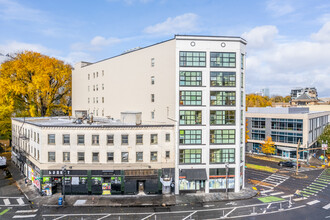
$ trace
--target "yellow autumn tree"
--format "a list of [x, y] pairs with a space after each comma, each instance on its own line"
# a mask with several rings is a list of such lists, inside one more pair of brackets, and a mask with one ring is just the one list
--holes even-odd
[[268, 96], [263, 96], [265, 97], [258, 95], [253, 94], [249, 94], [247, 95], [246, 96], [246, 107], [261, 107], [272, 106], [272, 103]]
[[248, 121], [246, 118], [246, 128], [245, 132], [246, 130], [245, 139], [245, 143], [247, 143], [250, 138], [248, 134], [249, 133], [248, 126]]
[[269, 154], [273, 154], [275, 153], [275, 149], [274, 144], [275, 144], [272, 140], [272, 138], [268, 136], [268, 138], [267, 136], [264, 142], [265, 142], [265, 143], [261, 145], [262, 151], [264, 153], [268, 155]]
[[35, 117], [57, 115], [66, 115], [70, 114], [71, 108], [71, 77], [72, 67], [64, 62], [52, 57], [47, 56], [36, 52], [26, 51], [17, 54], [9, 60], [1, 64], [0, 69], [0, 128], [8, 128], [0, 131], [0, 135], [6, 135], [10, 129], [10, 117], [19, 117], [24, 116], [29, 117]]

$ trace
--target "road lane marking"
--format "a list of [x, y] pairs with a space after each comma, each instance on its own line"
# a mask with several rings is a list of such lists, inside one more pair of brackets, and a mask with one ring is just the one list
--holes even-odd
[[293, 194], [289, 194], [291, 195], [286, 195], [280, 197], [282, 198], [286, 198], [294, 196]]
[[234, 211], [236, 210], [236, 207], [230, 211], [224, 216], [223, 217], [225, 218]]
[[186, 220], [187, 219], [196, 213], [198, 211], [196, 211], [192, 213], [186, 217], [181, 220]]
[[19, 204], [20, 205], [21, 205], [25, 204], [22, 198], [18, 198], [20, 199], [16, 199]]
[[11, 218], [15, 218], [13, 219], [17, 218], [21, 218], [19, 219], [24, 218], [33, 218], [37, 215], [35, 214], [33, 215], [16, 215]]
[[272, 196], [284, 194], [284, 192], [278, 192], [270, 194]]
[[35, 210], [19, 210], [15, 212], [17, 213], [33, 213], [38, 211], [38, 209], [33, 209]]
[[262, 194], [265, 193], [273, 192], [274, 190], [272, 188], [271, 190], [267, 190], [261, 191]]
[[153, 216], [154, 215], [156, 214], [154, 213], [153, 213], [149, 215], [144, 218], [140, 219], [143, 220], [147, 219]]
[[111, 214], [109, 214], [107, 215], [97, 219], [98, 220], [104, 219], [105, 218], [111, 216]]
[[329, 209], [330, 207], [330, 202], [329, 204], [323, 207], [323, 209]]
[[5, 205], [7, 205], [7, 206], [11, 204], [9, 200], [10, 199], [3, 199]]
[[320, 202], [319, 200], [315, 200], [307, 203], [309, 205], [313, 205]]
[[302, 198], [298, 198], [292, 200], [294, 201], [298, 201], [305, 200], [308, 198], [303, 197]]
[[52, 220], [57, 220], [65, 217], [68, 215], [63, 215], [59, 217]]

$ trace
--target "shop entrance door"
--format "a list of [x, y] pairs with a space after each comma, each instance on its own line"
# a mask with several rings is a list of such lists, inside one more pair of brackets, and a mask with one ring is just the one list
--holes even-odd
[[138, 181], [138, 194], [144, 194], [144, 181]]
[[283, 157], [288, 158], [290, 158], [290, 152], [288, 151], [282, 151], [283, 153]]

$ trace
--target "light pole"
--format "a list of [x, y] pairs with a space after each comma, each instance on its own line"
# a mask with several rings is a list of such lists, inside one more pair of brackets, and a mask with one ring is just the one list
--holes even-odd
[[62, 182], [62, 187], [63, 201], [63, 206], [65, 203], [65, 178], [66, 170], [66, 166], [65, 164], [62, 168], [63, 179]]
[[227, 161], [225, 165], [226, 171], [226, 196], [228, 200], [228, 175], [229, 165]]

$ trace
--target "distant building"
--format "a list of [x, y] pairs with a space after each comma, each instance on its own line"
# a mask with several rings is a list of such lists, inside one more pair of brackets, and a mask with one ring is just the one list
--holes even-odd
[[[315, 148], [317, 144], [317, 139], [322, 133], [325, 126], [329, 124], [329, 118], [330, 112], [326, 111], [320, 112], [310, 112], [308, 108], [299, 108], [295, 107], [283, 108], [279, 107], [275, 108], [265, 107], [267, 108], [248, 108], [246, 115], [248, 125], [248, 129], [250, 132], [250, 138], [247, 144], [247, 150], [252, 152], [261, 153], [261, 144], [263, 144], [266, 137], [272, 137], [272, 139], [275, 143], [275, 156], [287, 158], [296, 158], [296, 150], [299, 140], [300, 142], [300, 150], [309, 147]], [[308, 155], [308, 151], [300, 152], [300, 159], [306, 159]]]
[[263, 90], [262, 88], [260, 92], [262, 93], [262, 96], [265, 96], [270, 97], [270, 93], [269, 88], [263, 88]]
[[319, 101], [318, 99], [318, 95], [317, 91], [315, 87], [307, 87], [305, 88], [296, 88], [291, 90], [291, 105], [314, 105], [318, 103]]

